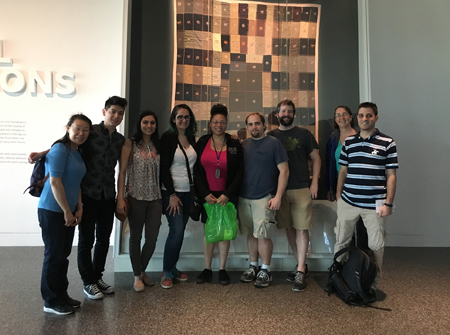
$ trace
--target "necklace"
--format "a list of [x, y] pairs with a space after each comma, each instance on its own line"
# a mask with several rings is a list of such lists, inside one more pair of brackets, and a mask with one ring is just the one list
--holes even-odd
[[222, 149], [225, 143], [225, 138], [224, 138], [219, 154], [217, 151], [216, 146], [214, 141], [214, 137], [212, 136], [211, 138], [213, 143], [216, 156], [217, 160], [217, 167], [215, 172], [215, 176], [216, 178], [220, 178], [220, 170], [219, 165], [220, 157], [222, 153]]

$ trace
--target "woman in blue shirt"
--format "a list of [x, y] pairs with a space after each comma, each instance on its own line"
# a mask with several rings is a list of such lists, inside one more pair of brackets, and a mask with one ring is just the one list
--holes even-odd
[[38, 205], [38, 216], [45, 248], [44, 258], [41, 281], [41, 293], [44, 300], [44, 312], [60, 315], [66, 315], [74, 312], [74, 308], [79, 307], [81, 303], [69, 297], [67, 291], [68, 285], [67, 272], [69, 260], [67, 259], [71, 252], [75, 226], [81, 222], [82, 210], [80, 183], [86, 172], [85, 164], [80, 153], [80, 147], [88, 138], [92, 124], [89, 118], [81, 114], [74, 114], [66, 126], [66, 135], [55, 142], [46, 156], [45, 169], [49, 177], [46, 181]]

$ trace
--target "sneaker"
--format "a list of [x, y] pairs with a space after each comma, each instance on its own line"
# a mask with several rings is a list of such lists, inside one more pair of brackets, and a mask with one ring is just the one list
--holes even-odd
[[307, 281], [306, 279], [306, 275], [304, 272], [298, 271], [297, 271], [294, 282], [292, 288], [293, 291], [298, 292], [304, 291], [306, 288]]
[[104, 282], [102, 279], [99, 279], [97, 283], [97, 286], [103, 294], [110, 294], [114, 293], [114, 291], [113, 287]]
[[249, 269], [248, 269], [241, 275], [240, 280], [242, 282], [251, 282], [256, 279], [257, 274], [258, 272], [258, 268], [252, 265], [250, 265]]
[[223, 270], [219, 270], [219, 284], [223, 285], [227, 285], [230, 284], [230, 278], [225, 269], [221, 269]]
[[208, 269], [205, 268], [198, 276], [195, 283], [202, 284], [206, 282], [211, 282], [213, 274], [212, 270]]
[[64, 297], [63, 298], [64, 303], [66, 303], [68, 305], [74, 307], [72, 308], [76, 308], [80, 307], [81, 303], [81, 302], [72, 298], [66, 293]]
[[173, 284], [172, 278], [168, 277], [166, 279], [166, 274], [167, 273], [163, 272], [161, 277], [161, 281], [160, 283], [162, 288], [168, 289], [172, 288]]
[[60, 304], [62, 305], [48, 306], [44, 306], [43, 311], [47, 313], [52, 313], [58, 315], [67, 315], [75, 312], [74, 307], [71, 306], [67, 304]]
[[180, 281], [184, 282], [188, 280], [188, 276], [187, 274], [176, 269], [172, 270], [173, 277], [179, 281]]
[[101, 291], [98, 287], [97, 284], [92, 284], [84, 286], [84, 293], [88, 298], [96, 300], [101, 299], [105, 296], [103, 294]]
[[[288, 273], [286, 280], [289, 282], [295, 282], [295, 278], [297, 271], [298, 265], [296, 265], [294, 270], [292, 272]], [[309, 265], [305, 264], [305, 272], [304, 272], [307, 277], [309, 273], [308, 269], [308, 266]]]
[[255, 283], [255, 287], [262, 288], [268, 287], [271, 281], [272, 281], [272, 277], [270, 274], [270, 272], [265, 269], [262, 269], [258, 272], [257, 277]]

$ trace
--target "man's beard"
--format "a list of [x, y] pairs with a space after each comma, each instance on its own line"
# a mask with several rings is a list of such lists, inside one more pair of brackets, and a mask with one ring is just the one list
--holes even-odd
[[[286, 117], [281, 117], [280, 116], [279, 121], [282, 126], [289, 126], [293, 124], [294, 119], [292, 116], [292, 118], [288, 116], [284, 116]], [[286, 120], [287, 119], [289, 120]]]

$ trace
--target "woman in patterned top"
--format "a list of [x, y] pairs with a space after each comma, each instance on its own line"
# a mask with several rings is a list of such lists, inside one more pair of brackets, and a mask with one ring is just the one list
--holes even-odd
[[[123, 214], [127, 210], [124, 198], [126, 190], [129, 199], [128, 218], [130, 230], [129, 247], [130, 258], [135, 278], [133, 287], [136, 292], [142, 292], [145, 286], [151, 286], [155, 283], [145, 272], [154, 251], [161, 223], [162, 207], [160, 185], [160, 165], [158, 123], [157, 115], [149, 109], [140, 113], [136, 126], [136, 131], [130, 139], [126, 140], [123, 146], [120, 161], [120, 169], [118, 183], [118, 190], [117, 211]], [[144, 225], [145, 225], [145, 242], [141, 251], [141, 239]]]

